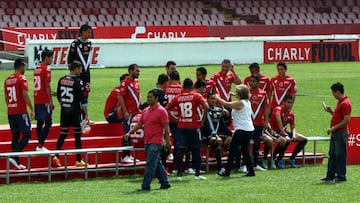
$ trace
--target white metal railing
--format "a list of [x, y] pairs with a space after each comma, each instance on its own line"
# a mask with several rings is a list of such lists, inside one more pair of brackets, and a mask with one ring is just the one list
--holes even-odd
[[[0, 158], [6, 158], [6, 174], [0, 174], [0, 178], [6, 178], [6, 184], [10, 184], [10, 177], [28, 176], [28, 181], [31, 181], [31, 176], [36, 175], [48, 175], [48, 181], [51, 182], [51, 174], [65, 174], [65, 179], [67, 179], [67, 174], [71, 172], [84, 172], [84, 178], [88, 180], [88, 171], [95, 171], [97, 176], [98, 171], [100, 171], [98, 160], [98, 154], [104, 152], [112, 152], [116, 154], [114, 164], [116, 165], [106, 169], [114, 171], [117, 177], [120, 169], [135, 170], [137, 169], [136, 161], [136, 151], [145, 149], [141, 148], [135, 148], [131, 146], [127, 146], [125, 147], [117, 147], [95, 148], [74, 149], [60, 150], [38, 151], [14, 152], [0, 153]], [[27, 157], [28, 163], [28, 167], [24, 170], [20, 170], [15, 173], [10, 173], [10, 163], [9, 158], [16, 156]], [[29, 159], [34, 156], [48, 156], [48, 169], [46, 170], [35, 172], [31, 170], [31, 159]], [[133, 165], [121, 168], [120, 167], [119, 157], [119, 153], [126, 150], [130, 150], [134, 151], [134, 157], [135, 157]], [[69, 168], [68, 163], [68, 155], [71, 154], [84, 154], [85, 161], [87, 164], [83, 167]], [[56, 168], [52, 168], [51, 164], [52, 162], [51, 157], [56, 154], [64, 155], [64, 167]], [[88, 157], [89, 153], [95, 153], [95, 161], [94, 165], [88, 165]]]
[[[25, 45], [25, 44], [16, 43], [2, 40], [0, 40], [0, 43], [11, 45], [19, 47], [18, 50], [24, 50], [26, 46]], [[19, 32], [11, 30], [0, 28], [0, 32], [5, 32], [18, 35], [19, 36], [25, 36], [25, 38], [27, 34], [22, 32]]]

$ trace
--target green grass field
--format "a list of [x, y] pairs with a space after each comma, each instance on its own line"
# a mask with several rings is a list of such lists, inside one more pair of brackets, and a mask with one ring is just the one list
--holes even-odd
[[[167, 191], [153, 191], [149, 193], [141, 194], [134, 192], [141, 184], [142, 176], [94, 179], [87, 181], [79, 180], [49, 183], [17, 183], [6, 186], [1, 184], [0, 202], [32, 202], [36, 201], [45, 202], [156, 202], [288, 202], [358, 202], [358, 189], [360, 184], [357, 178], [360, 178], [359, 166], [353, 165], [348, 167], [348, 182], [339, 184], [320, 183], [319, 179], [325, 175], [327, 159], [324, 164], [319, 166], [308, 166], [296, 169], [278, 170], [263, 172], [258, 172], [254, 178], [243, 178], [241, 174], [234, 174], [228, 179], [216, 177], [215, 173], [207, 174], [208, 180], [204, 181], [195, 181], [192, 176], [187, 176], [180, 182], [171, 177], [173, 187]], [[296, 127], [297, 131], [307, 136], [325, 136], [330, 120], [330, 115], [322, 110], [321, 102], [325, 101], [329, 106], [334, 107], [337, 101], [332, 96], [330, 86], [334, 83], [339, 81], [345, 85], [345, 92], [349, 97], [353, 105], [352, 116], [360, 115], [359, 101], [360, 95], [358, 91], [360, 70], [358, 61], [353, 63], [329, 63], [289, 64], [287, 73], [295, 78], [297, 82], [298, 95], [294, 107], [296, 115]], [[89, 101], [89, 114], [91, 119], [97, 121], [104, 121], [103, 110], [106, 97], [113, 87], [119, 84], [118, 79], [121, 74], [127, 72], [127, 68], [92, 69], [92, 90]], [[147, 91], [154, 87], [158, 74], [166, 72], [163, 67], [143, 67], [139, 78], [140, 82], [143, 101], [145, 101]], [[194, 79], [196, 66], [191, 67], [178, 67], [182, 80], [187, 77]], [[3, 107], [0, 111], [0, 124], [7, 124], [6, 109], [4, 101], [4, 92], [0, 90], [0, 103]], [[261, 72], [270, 77], [276, 74], [276, 67], [273, 63], [266, 65], [261, 65]], [[57, 79], [68, 71], [65, 70], [52, 70], [52, 89], [56, 90]], [[242, 79], [249, 74], [248, 65], [236, 65], [235, 70]], [[29, 70], [25, 74], [29, 80], [30, 94], [32, 98], [33, 80], [33, 71]], [[208, 77], [220, 69], [220, 65], [207, 65]], [[328, 152], [328, 143], [318, 143], [318, 152]], [[59, 107], [57, 104], [53, 117], [54, 123], [59, 123]], [[2, 82], [12, 71], [0, 71], [0, 78]], [[153, 189], [159, 188], [158, 182], [153, 180]], [[306, 151], [312, 151], [310, 145]]]

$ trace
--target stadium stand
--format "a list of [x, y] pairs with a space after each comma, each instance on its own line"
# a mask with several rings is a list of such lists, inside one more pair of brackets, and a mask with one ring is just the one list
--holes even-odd
[[78, 0], [52, 1], [35, 0], [21, 1], [4, 0], [0, 2], [0, 27], [14, 26], [15, 27], [29, 26], [33, 27], [54, 26], [78, 26], [85, 21], [94, 26], [142, 25], [238, 25], [261, 24], [266, 25], [329, 24], [360, 23], [360, 2], [355, 0], [320, 0], [316, 1], [306, 0], [264, 0], [260, 1], [248, 0], [229, 1], [221, 0], [205, 0], [201, 1], [187, 0], [163, 0], [159, 1], [151, 0], [129, 0], [117, 1], [113, 0], [93, 1]]

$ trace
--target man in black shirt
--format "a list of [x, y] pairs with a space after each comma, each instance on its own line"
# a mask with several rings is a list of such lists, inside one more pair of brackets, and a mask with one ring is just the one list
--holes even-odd
[[[71, 64], [74, 60], [81, 62], [83, 68], [79, 78], [83, 81], [84, 89], [84, 96], [87, 101], [89, 95], [90, 89], [90, 67], [91, 61], [90, 54], [92, 47], [91, 41], [88, 40], [91, 36], [92, 32], [91, 27], [87, 24], [85, 24], [80, 27], [80, 37], [72, 42], [69, 49], [68, 59], [67, 60], [68, 64]], [[83, 115], [84, 117], [84, 112]]]
[[[87, 105], [87, 101], [84, 96], [84, 88], [82, 80], [79, 77], [82, 70], [82, 64], [78, 61], [73, 61], [69, 66], [70, 73], [60, 78], [58, 82], [57, 91], [57, 98], [59, 102], [61, 107], [60, 130], [60, 135], [57, 142], [56, 150], [61, 150], [64, 141], [67, 136], [69, 131], [69, 127], [72, 126], [74, 134], [75, 142], [75, 149], [81, 149], [81, 138], [82, 132], [80, 124], [81, 120], [81, 111], [83, 111], [85, 115], [84, 119], [88, 121]], [[87, 164], [81, 159], [81, 155], [77, 153], [75, 166], [84, 166]], [[61, 167], [61, 163], [59, 159], [59, 155], [58, 154], [53, 157], [53, 165], [57, 167]]]
[[224, 121], [223, 117], [224, 111], [222, 108], [216, 107], [217, 102], [215, 93], [211, 92], [207, 94], [207, 100], [209, 107], [206, 120], [202, 129], [203, 139], [203, 143], [211, 145], [213, 147], [217, 163], [217, 169], [219, 173], [222, 169], [222, 165], [221, 161], [222, 153], [222, 145], [229, 145], [231, 141], [232, 136], [232, 132]]

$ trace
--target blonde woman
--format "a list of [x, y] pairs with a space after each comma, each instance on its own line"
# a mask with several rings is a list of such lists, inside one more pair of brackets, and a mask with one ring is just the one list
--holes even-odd
[[255, 176], [252, 161], [249, 152], [249, 146], [250, 138], [254, 132], [254, 128], [251, 117], [252, 111], [251, 104], [249, 100], [249, 91], [248, 86], [242, 84], [236, 86], [236, 95], [237, 101], [228, 102], [224, 100], [219, 97], [217, 97], [218, 100], [224, 107], [232, 109], [232, 116], [233, 120], [234, 132], [232, 140], [230, 145], [228, 159], [226, 170], [218, 173], [218, 175], [223, 176], [230, 176], [230, 170], [231, 170], [234, 158], [237, 152], [238, 147], [241, 146], [241, 150], [244, 157], [244, 161], [247, 167], [248, 171], [245, 176]]

